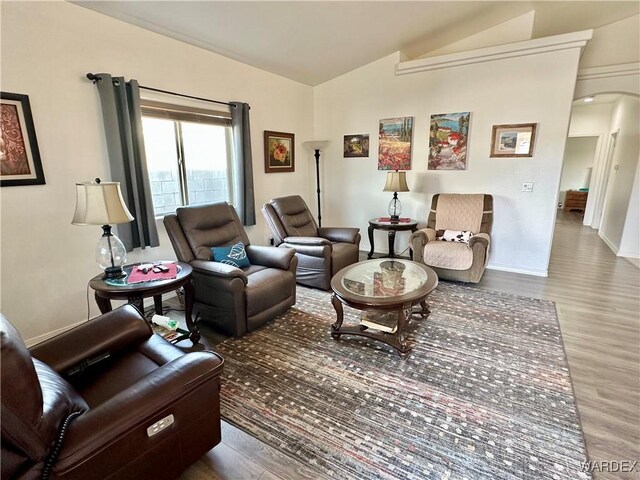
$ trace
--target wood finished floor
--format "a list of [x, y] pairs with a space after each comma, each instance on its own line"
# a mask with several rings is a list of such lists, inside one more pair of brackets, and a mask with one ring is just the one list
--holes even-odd
[[[557, 309], [590, 461], [640, 461], [640, 271], [634, 264], [614, 255], [592, 228], [582, 226], [579, 215], [559, 213], [549, 268], [549, 277], [545, 278], [488, 270], [476, 288], [485, 289], [556, 301]], [[182, 480], [220, 479], [247, 480], [310, 479], [319, 477], [303, 465], [223, 421], [222, 443], [210, 451], [183, 474]], [[603, 473], [594, 473], [596, 479], [640, 478], [640, 473]], [[222, 338], [203, 325], [203, 344], [213, 346]]]

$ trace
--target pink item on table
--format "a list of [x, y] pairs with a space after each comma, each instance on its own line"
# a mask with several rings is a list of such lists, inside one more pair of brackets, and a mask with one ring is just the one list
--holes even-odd
[[168, 268], [168, 272], [154, 272], [151, 267], [146, 274], [140, 269], [140, 266], [133, 266], [132, 270], [127, 279], [127, 283], [131, 284], [172, 279], [177, 278], [178, 268], [176, 263], [170, 263], [162, 262], [157, 264], [163, 265]]

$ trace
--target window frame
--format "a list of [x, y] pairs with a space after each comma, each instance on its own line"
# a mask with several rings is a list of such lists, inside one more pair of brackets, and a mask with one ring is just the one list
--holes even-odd
[[[231, 116], [230, 112], [226, 112], [188, 106], [179, 105], [141, 98], [141, 116], [172, 121], [174, 127], [180, 198], [182, 203], [179, 207], [190, 206], [187, 172], [188, 160], [185, 156], [184, 141], [182, 131], [182, 122], [204, 124], [224, 127], [226, 148], [227, 172], [226, 178], [227, 184], [228, 200], [232, 205], [236, 203], [235, 190], [235, 171], [233, 158], [234, 154]], [[169, 213], [156, 213], [154, 204], [154, 216], [160, 219]]]

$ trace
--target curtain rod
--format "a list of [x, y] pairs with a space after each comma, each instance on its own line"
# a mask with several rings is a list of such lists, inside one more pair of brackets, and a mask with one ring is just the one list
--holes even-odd
[[[206, 98], [183, 94], [171, 91], [165, 90], [139, 85], [139, 88], [151, 91], [193, 99], [213, 103], [234, 107], [236, 106], [230, 103], [214, 100]], [[95, 74], [91, 73], [87, 73], [85, 77], [95, 83], [101, 80], [101, 77]]]

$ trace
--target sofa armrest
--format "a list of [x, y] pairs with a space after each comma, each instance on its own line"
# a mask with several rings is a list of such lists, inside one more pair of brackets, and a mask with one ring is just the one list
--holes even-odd
[[423, 250], [425, 245], [431, 241], [434, 241], [436, 237], [436, 233], [434, 229], [428, 228], [423, 228], [412, 233], [409, 239], [409, 244], [412, 250], [413, 254], [413, 260], [419, 262], [423, 262]]
[[108, 448], [133, 429], [140, 428], [146, 429], [155, 420], [159, 413], [175, 404], [208, 382], [215, 381], [222, 373], [224, 360], [217, 354], [209, 351], [188, 353], [158, 368], [127, 389], [122, 391], [103, 403], [78, 416], [69, 426], [62, 451], [55, 468], [60, 473], [73, 467], [93, 453]]
[[208, 275], [226, 279], [237, 278], [241, 279], [245, 285], [248, 283], [248, 278], [246, 273], [239, 268], [234, 266], [218, 262], [207, 260], [195, 260], [190, 263], [194, 271]]
[[304, 246], [316, 246], [331, 245], [330, 241], [324, 238], [318, 237], [314, 237], [293, 236], [284, 238], [284, 243], [291, 245], [293, 249], [296, 245]]
[[281, 248], [289, 249], [295, 252], [296, 254], [319, 258], [330, 258], [332, 251], [332, 244], [327, 241], [327, 244], [315, 245], [303, 245], [284, 243], [278, 247]]
[[124, 305], [112, 311], [99, 316], [70, 330], [34, 346], [29, 350], [32, 356], [45, 363], [58, 372], [63, 373], [82, 362], [118, 352], [147, 340], [153, 333], [151, 327], [136, 308], [131, 305]]
[[292, 260], [295, 256], [295, 251], [290, 249], [283, 249], [275, 247], [265, 246], [258, 246], [250, 245], [245, 248], [251, 264], [259, 265], [271, 268], [276, 268], [284, 270], [290, 269]]
[[339, 227], [322, 227], [318, 229], [318, 235], [329, 240], [333, 242], [338, 242], [355, 244], [359, 239], [359, 228]]

